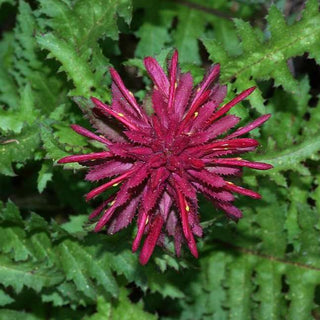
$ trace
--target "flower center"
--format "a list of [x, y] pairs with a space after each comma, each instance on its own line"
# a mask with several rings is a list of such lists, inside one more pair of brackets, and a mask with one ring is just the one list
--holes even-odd
[[153, 149], [155, 154], [155, 159], [157, 159], [156, 163], [160, 166], [165, 166], [168, 170], [173, 171], [171, 172], [180, 170], [182, 165], [183, 165], [183, 161], [181, 161], [181, 154], [185, 149], [188, 146], [190, 138], [184, 135], [180, 135], [172, 139], [168, 139], [165, 141], [159, 141], [158, 137], [154, 141]]

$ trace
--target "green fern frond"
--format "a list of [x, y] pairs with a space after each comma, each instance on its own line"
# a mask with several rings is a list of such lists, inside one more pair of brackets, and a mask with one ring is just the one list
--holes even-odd
[[126, 289], [122, 289], [120, 293], [119, 299], [119, 303], [117, 306], [113, 306], [107, 301], [102, 297], [98, 297], [97, 312], [93, 315], [84, 319], [85, 320], [156, 320], [158, 317], [142, 310], [142, 303], [140, 303], [133, 305], [128, 298], [128, 293]]
[[[110, 297], [118, 297], [119, 292], [118, 283], [119, 279], [115, 275], [123, 276], [129, 282], [133, 281], [145, 291], [149, 288], [153, 292], [160, 292], [163, 296], [174, 297], [183, 297], [184, 295], [165, 275], [157, 272], [151, 266], [146, 269], [140, 266], [136, 255], [132, 254], [126, 246], [115, 246], [114, 240], [106, 241], [105, 237], [90, 233], [71, 233], [67, 230], [73, 230], [78, 221], [74, 218], [65, 228], [53, 223], [49, 224], [40, 216], [33, 214], [26, 220], [22, 219], [18, 209], [13, 203], [9, 202], [1, 211], [0, 228], [1, 241], [6, 244], [0, 248], [0, 281], [2, 285], [0, 289], [13, 288], [15, 294], [20, 294], [25, 287], [41, 293], [44, 300], [58, 306], [69, 304], [73, 305], [89, 305], [94, 303], [98, 296]], [[3, 295], [3, 301], [10, 303], [10, 296]]]
[[[298, 84], [292, 75], [287, 65], [288, 59], [309, 52], [309, 56], [316, 59], [319, 64], [320, 22], [319, 4], [317, 0], [309, 0], [303, 13], [302, 19], [290, 25], [286, 23], [282, 14], [275, 6], [271, 7], [267, 18], [270, 37], [267, 37], [268, 33], [262, 37], [258, 29], [251, 27], [249, 23], [241, 20], [235, 20], [235, 25], [238, 35], [241, 40], [242, 53], [235, 56], [229, 56], [227, 52], [216, 40], [208, 39], [204, 39], [203, 42], [212, 60], [217, 63], [221, 63], [221, 81], [227, 83], [234, 79], [232, 87], [239, 92], [249, 87], [256, 86], [258, 81], [272, 79], [275, 81], [275, 86], [282, 86], [287, 91], [294, 94], [298, 92]], [[264, 105], [264, 101], [259, 90], [256, 90], [249, 98], [253, 107], [257, 109], [258, 112], [263, 113], [267, 111]]]
[[278, 152], [269, 152], [268, 154], [259, 156], [255, 156], [256, 161], [266, 162], [271, 164], [275, 167], [269, 172], [264, 172], [258, 173], [270, 177], [279, 184], [286, 187], [285, 177], [280, 173], [287, 170], [292, 170], [296, 171], [299, 175], [311, 175], [308, 169], [302, 162], [308, 159], [315, 160], [319, 160], [318, 152], [320, 149], [320, 133], [316, 136], [308, 139], [296, 145], [293, 145], [286, 149]]
[[12, 163], [22, 163], [29, 159], [34, 157], [34, 151], [38, 148], [40, 141], [39, 132], [38, 134], [37, 128], [33, 126], [34, 127], [27, 127], [19, 134], [8, 135], [2, 138], [0, 144], [0, 173], [11, 176], [14, 176], [15, 174], [12, 168]]
[[40, 13], [46, 15], [49, 19], [45, 20], [46, 26], [46, 31], [54, 29], [54, 32], [38, 35], [37, 40], [40, 46], [50, 52], [50, 57], [56, 58], [62, 65], [62, 71], [66, 72], [68, 77], [72, 80], [75, 87], [69, 94], [89, 97], [93, 91], [97, 95], [105, 100], [109, 100], [110, 96], [107, 89], [106, 75], [109, 62], [107, 58], [102, 54], [102, 50], [99, 45], [98, 41], [107, 37], [114, 39], [118, 39], [118, 34], [117, 17], [122, 16], [128, 24], [131, 19], [131, 1], [111, 1], [104, 0], [94, 1], [89, 7], [86, 0], [79, 0], [72, 4], [64, 1], [40, 1], [41, 6]]
[[268, 207], [263, 204], [253, 205], [253, 201], [242, 200], [242, 207], [245, 217], [234, 229], [217, 224], [215, 229], [205, 242], [206, 248], [211, 254], [201, 258], [199, 272], [188, 288], [189, 298], [180, 302], [183, 309], [180, 319], [281, 319], [304, 320], [311, 319], [318, 309], [317, 291], [320, 285], [319, 251], [320, 247], [319, 234], [319, 227], [320, 215], [313, 205], [307, 204], [308, 198], [312, 197], [316, 202], [317, 207], [320, 202], [319, 191], [311, 187], [312, 177], [300, 177], [293, 173], [289, 176], [290, 188], [281, 192], [274, 193], [275, 186], [266, 182], [260, 182], [260, 191], [268, 203]]

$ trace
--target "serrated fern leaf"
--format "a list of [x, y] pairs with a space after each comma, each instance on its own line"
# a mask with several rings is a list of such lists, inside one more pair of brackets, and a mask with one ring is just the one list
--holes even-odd
[[79, 0], [72, 4], [62, 1], [40, 1], [41, 6], [40, 12], [50, 18], [46, 22], [48, 31], [54, 29], [54, 32], [38, 36], [37, 40], [41, 47], [49, 51], [51, 57], [55, 57], [62, 65], [61, 71], [65, 71], [72, 80], [76, 88], [69, 93], [71, 95], [80, 95], [88, 97], [95, 91], [101, 98], [109, 100], [110, 96], [106, 88], [105, 75], [107, 71], [108, 59], [102, 53], [98, 41], [99, 40], [109, 36], [113, 39], [118, 39], [117, 15], [122, 16], [128, 22], [130, 22], [131, 16], [131, 3], [129, 0], [125, 1], [114, 1], [112, 2], [104, 0], [94, 1], [89, 7], [87, 1]]
[[17, 263], [13, 261], [8, 257], [4, 255], [0, 255], [0, 281], [2, 285], [6, 286], [12, 286], [17, 293], [21, 291], [24, 286], [31, 288], [34, 290], [39, 292], [43, 287], [48, 287], [56, 285], [62, 281], [64, 277], [62, 273], [56, 270], [42, 266], [37, 263], [27, 262], [21, 262]]
[[[320, 286], [319, 250], [320, 246], [318, 225], [320, 216], [314, 208], [305, 202], [311, 193], [306, 186], [310, 185], [310, 177], [299, 178], [293, 173], [290, 177], [290, 186], [289, 193], [285, 191], [275, 194], [274, 186], [260, 181], [261, 193], [269, 202], [268, 206], [261, 205], [254, 207], [246, 201], [242, 207], [247, 217], [239, 223], [236, 229], [230, 231], [230, 226], [217, 225], [211, 236], [206, 242], [212, 250], [210, 255], [201, 259], [198, 278], [191, 282], [188, 290], [190, 299], [182, 300], [183, 311], [180, 319], [277, 319], [310, 319], [317, 308], [315, 304], [316, 294], [316, 289]], [[318, 202], [319, 198], [315, 194], [314, 198]]]
[[14, 35], [11, 33], [5, 33], [1, 42], [0, 43], [0, 62], [1, 60], [0, 69], [0, 101], [14, 108], [18, 105], [18, 94], [17, 89], [15, 83], [10, 74], [9, 69], [12, 64], [13, 56], [12, 52], [12, 48], [14, 40]]
[[[315, 58], [319, 62], [320, 21], [319, 4], [317, 0], [309, 0], [301, 20], [289, 26], [285, 21], [280, 11], [274, 6], [271, 7], [267, 18], [270, 35], [270, 39], [261, 40], [256, 31], [248, 23], [241, 20], [236, 20], [235, 25], [242, 44], [242, 53], [235, 57], [230, 57], [224, 49], [214, 40], [202, 40], [209, 53], [212, 60], [221, 64], [221, 78], [222, 82], [228, 82], [231, 80], [235, 80], [232, 87], [238, 90], [239, 92], [249, 87], [256, 85], [258, 80], [274, 79], [276, 87], [281, 85], [289, 92], [294, 93], [298, 92], [298, 84], [291, 74], [286, 63], [288, 59], [305, 53], [310, 51], [310, 56]], [[262, 113], [265, 113], [264, 101], [260, 93], [257, 91], [248, 98], [251, 100], [252, 106]]]
[[142, 303], [134, 304], [128, 299], [128, 293], [126, 289], [122, 289], [120, 293], [119, 302], [117, 306], [113, 306], [102, 297], [98, 297], [97, 312], [93, 315], [84, 319], [85, 320], [141, 320], [153, 320], [157, 319], [157, 317], [142, 310]]
[[[11, 59], [11, 63], [8, 63], [8, 72], [17, 84], [18, 88], [23, 88], [29, 83], [33, 89], [37, 91], [35, 98], [36, 105], [40, 107], [42, 112], [46, 113], [53, 108], [59, 98], [59, 94], [63, 91], [62, 82], [52, 75], [51, 67], [45, 64], [41, 55], [40, 54], [40, 50], [34, 36], [36, 31], [40, 29], [37, 23], [35, 15], [28, 3], [24, 1], [19, 1], [19, 12], [17, 16], [17, 23], [15, 28], [13, 41], [11, 44], [13, 51], [13, 55]], [[10, 105], [14, 108], [17, 106]]]
[[52, 172], [52, 165], [45, 162], [44, 162], [38, 174], [37, 185], [37, 186], [39, 193], [42, 193], [46, 187], [47, 183], [52, 180], [53, 173]]
[[34, 95], [31, 89], [30, 85], [26, 85], [21, 91], [22, 91], [20, 96], [19, 107], [15, 106], [15, 109], [11, 108], [7, 111], [0, 109], [0, 129], [3, 133], [12, 132], [16, 133], [20, 133], [24, 125], [31, 125], [37, 118], [38, 113], [34, 106]]
[[40, 141], [39, 133], [34, 125], [33, 127], [27, 127], [19, 134], [14, 134], [1, 137], [0, 146], [0, 173], [11, 176], [14, 176], [15, 174], [12, 168], [12, 163], [17, 162], [24, 162], [34, 156], [34, 152], [39, 145]]
[[288, 319], [311, 319], [311, 313], [314, 306], [313, 300], [315, 287], [320, 283], [320, 270], [304, 264], [284, 260], [268, 255], [263, 255], [257, 252], [230, 246], [227, 253], [223, 244], [220, 249], [216, 248], [216, 253], [202, 260], [201, 266], [203, 270], [197, 283], [192, 284], [191, 293], [195, 300], [190, 305], [183, 303], [184, 311], [180, 319], [260, 319], [258, 320], [269, 319], [275, 320], [284, 319], [289, 312]]
[[4, 244], [3, 245], [0, 251], [6, 254], [11, 254], [12, 251], [14, 255], [13, 258], [16, 261], [20, 261], [27, 260], [31, 253], [25, 244], [19, 239], [23, 239], [25, 237], [25, 233], [24, 232], [20, 227], [15, 227], [10, 226], [6, 227], [0, 227], [0, 242]]
[[[56, 306], [60, 306], [68, 304], [76, 306], [80, 304], [86, 306], [94, 303], [98, 296], [111, 297], [117, 297], [119, 292], [118, 278], [114, 275], [120, 275], [129, 282], [133, 281], [143, 290], [150, 288], [152, 292], [160, 292], [163, 296], [174, 297], [184, 297], [183, 293], [174, 285], [173, 280], [165, 282], [166, 276], [153, 270], [152, 266], [146, 269], [139, 265], [137, 257], [125, 246], [116, 246], [105, 238], [95, 234], [87, 234], [83, 231], [79, 234], [79, 223], [78, 219], [73, 219], [63, 228], [54, 223], [49, 224], [40, 216], [33, 214], [26, 220], [22, 219], [17, 208], [13, 203], [9, 202], [2, 210], [0, 224], [2, 241], [5, 245], [1, 247], [0, 258], [0, 282], [4, 288], [11, 286], [16, 294], [20, 294], [25, 287], [42, 293], [44, 301], [51, 302]], [[47, 232], [50, 227], [52, 232]]]
[[0, 289], [0, 307], [4, 307], [3, 306], [11, 303], [15, 300], [13, 299], [12, 299], [10, 295], [5, 292], [4, 290]]
[[97, 279], [97, 284], [102, 286], [106, 292], [110, 293], [115, 297], [118, 293], [118, 286], [110, 271], [96, 259], [95, 254], [92, 254], [88, 248], [84, 248], [77, 243], [66, 239], [59, 247], [59, 251], [61, 255], [62, 266], [65, 271], [67, 276], [67, 280], [73, 280], [76, 285], [78, 290], [88, 297], [93, 299], [97, 296], [93, 288], [90, 278]]
[[7, 319], [24, 320], [41, 320], [41, 318], [36, 315], [23, 311], [19, 311], [8, 309], [4, 309], [0, 310], [0, 319], [3, 320]]
[[306, 161], [311, 160], [315, 161], [319, 159], [318, 153], [320, 149], [320, 144], [318, 143], [319, 135], [319, 129], [317, 125], [319, 118], [318, 114], [316, 110], [320, 105], [315, 108], [311, 108], [308, 104], [310, 97], [309, 93], [310, 87], [307, 77], [298, 81], [299, 92], [295, 94], [291, 94], [281, 91], [276, 91], [272, 98], [269, 99], [268, 106], [272, 115], [271, 119], [263, 127], [260, 132], [260, 139], [264, 147], [264, 153], [259, 153], [251, 156], [257, 161], [265, 161], [275, 167], [268, 172], [254, 171], [246, 171], [251, 178], [262, 175], [267, 176], [282, 186], [287, 186], [286, 180], [288, 175], [287, 171], [294, 171], [300, 175], [306, 176], [310, 175], [310, 167]]
[[285, 186], [286, 184], [284, 176], [281, 172], [288, 170], [294, 170], [299, 174], [306, 175], [310, 174], [308, 169], [302, 162], [308, 159], [315, 160], [319, 160], [318, 152], [320, 149], [320, 135], [307, 139], [298, 144], [295, 144], [289, 147], [284, 150], [267, 152], [267, 154], [255, 156], [254, 158], [255, 160], [272, 164], [275, 167], [269, 172], [259, 172], [259, 174], [265, 175], [270, 177], [275, 180], [279, 184]]
[[73, 81], [76, 88], [69, 94], [74, 95], [78, 95], [87, 96], [91, 93], [91, 88], [99, 88], [100, 84], [96, 82], [94, 74], [90, 69], [88, 64], [86, 60], [78, 56], [74, 48], [67, 42], [62, 39], [60, 39], [52, 34], [47, 34], [38, 37], [37, 40], [41, 47], [48, 50], [57, 60], [61, 62], [64, 67], [64, 70]]
[[[43, 145], [47, 153], [47, 157], [54, 160], [55, 161], [69, 154], [68, 152], [73, 151], [72, 146], [66, 143], [60, 142], [58, 137], [55, 137], [52, 129], [45, 124], [43, 124], [40, 130], [41, 134], [41, 138], [43, 142]], [[71, 165], [70, 168], [79, 168], [82, 166], [76, 165]], [[75, 146], [76, 150], [74, 150], [75, 152], [80, 150], [77, 150], [78, 146]]]

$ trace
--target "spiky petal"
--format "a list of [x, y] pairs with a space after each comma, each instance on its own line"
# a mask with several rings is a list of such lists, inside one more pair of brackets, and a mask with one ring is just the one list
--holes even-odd
[[[213, 66], [200, 84], [192, 90], [193, 80], [189, 73], [181, 74], [178, 64], [178, 53], [176, 50], [168, 64], [168, 76], [153, 57], [145, 57], [144, 64], [154, 84], [152, 98], [154, 113], [150, 115], [139, 105], [132, 94], [125, 86], [118, 73], [111, 67], [113, 101], [110, 106], [94, 97], [90, 98], [95, 108], [90, 113], [94, 118], [91, 122], [96, 125], [99, 121], [99, 135], [77, 125], [72, 125], [73, 130], [87, 138], [99, 141], [107, 147], [108, 151], [79, 155], [72, 155], [59, 160], [59, 163], [77, 162], [91, 168], [85, 179], [91, 181], [108, 180], [87, 194], [86, 199], [90, 200], [119, 185], [119, 189], [110, 196], [91, 214], [90, 219], [101, 215], [94, 231], [99, 231], [106, 226], [111, 234], [127, 226], [135, 216], [138, 227], [132, 250], [136, 251], [145, 237], [140, 256], [140, 264], [147, 264], [156, 245], [161, 245], [164, 234], [174, 237], [176, 253], [180, 255], [181, 243], [185, 242], [194, 256], [198, 257], [195, 236], [202, 237], [202, 232], [197, 211], [197, 193], [202, 193], [218, 208], [224, 211], [229, 218], [236, 220], [242, 217], [241, 211], [233, 205], [234, 193], [245, 195], [257, 199], [261, 197], [258, 193], [234, 184], [229, 180], [233, 176], [238, 176], [243, 166], [264, 171], [273, 167], [269, 164], [249, 161], [233, 155], [253, 151], [258, 145], [258, 141], [243, 136], [269, 119], [270, 114], [264, 115], [229, 134], [230, 130], [237, 125], [240, 119], [233, 115], [225, 115], [229, 110], [253, 92], [255, 87], [247, 89], [219, 108], [226, 95], [226, 86], [220, 86], [216, 80], [219, 75], [220, 65]], [[118, 131], [110, 126], [110, 120], [119, 122], [122, 132]]]

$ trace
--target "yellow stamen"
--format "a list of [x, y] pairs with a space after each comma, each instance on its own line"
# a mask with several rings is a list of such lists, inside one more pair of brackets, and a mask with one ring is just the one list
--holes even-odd
[[124, 114], [120, 113], [117, 114], [121, 117], [124, 117]]
[[234, 185], [235, 184], [229, 181], [225, 182], [230, 185]]
[[189, 206], [187, 204], [185, 208], [188, 213], [190, 210]]
[[111, 186], [115, 187], [119, 185], [119, 184], [120, 183], [116, 183]]
[[179, 83], [175, 82], [175, 90], [177, 88], [178, 84]]
[[196, 118], [197, 117], [199, 113], [197, 112], [194, 113], [194, 118]]

